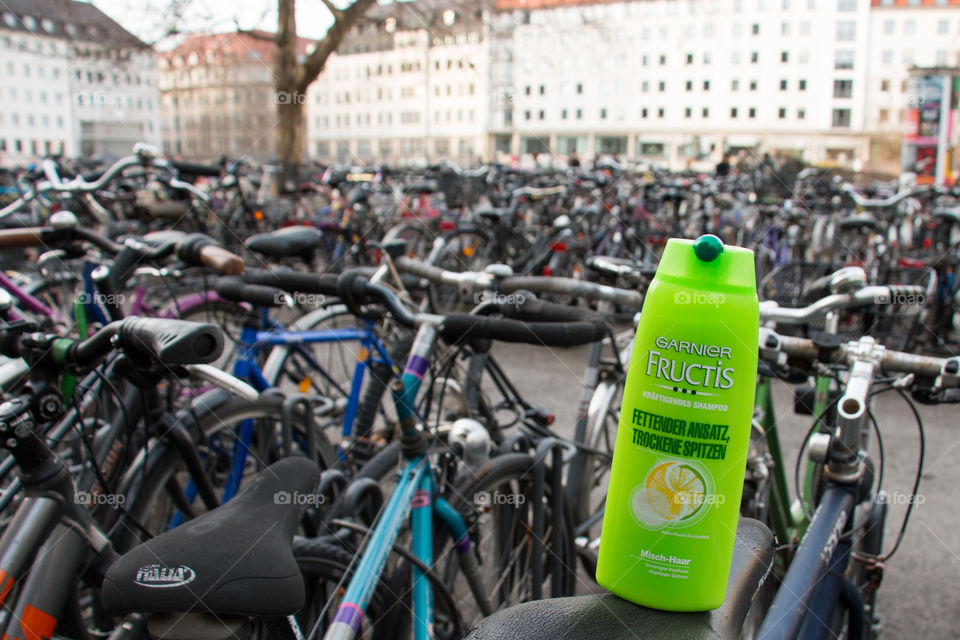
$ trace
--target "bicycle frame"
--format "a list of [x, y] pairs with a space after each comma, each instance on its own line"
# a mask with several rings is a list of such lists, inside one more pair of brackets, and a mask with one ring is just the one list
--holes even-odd
[[[425, 454], [406, 455], [406, 464], [395, 487], [383, 508], [336, 613], [333, 622], [324, 635], [324, 640], [351, 640], [358, 635], [364, 614], [385, 567], [389, 555], [408, 515], [411, 519], [413, 553], [427, 566], [433, 565], [433, 517], [439, 518], [449, 531], [465, 574], [483, 615], [492, 614], [492, 608], [478, 581], [471, 578], [478, 568], [464, 521], [453, 507], [441, 497], [434, 495], [435, 484], [432, 469]], [[414, 406], [416, 396], [429, 365], [428, 358], [436, 339], [436, 329], [428, 322], [420, 326], [402, 378], [402, 391], [395, 391], [393, 395], [397, 413], [403, 427], [404, 441], [416, 440], [424, 436], [417, 428]], [[433, 637], [433, 608], [432, 587], [426, 575], [414, 566], [413, 571], [413, 622], [414, 640], [427, 640]]]

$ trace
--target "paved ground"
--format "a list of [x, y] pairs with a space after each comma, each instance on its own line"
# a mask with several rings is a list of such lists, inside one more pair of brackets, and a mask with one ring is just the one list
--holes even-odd
[[[960, 433], [959, 406], [953, 405], [928, 407], [920, 405], [919, 410], [924, 422], [926, 438], [926, 460], [916, 505], [900, 549], [889, 562], [879, 597], [879, 609], [886, 638], [960, 638], [960, 587], [956, 584], [960, 571], [960, 520], [955, 502], [960, 491]], [[586, 348], [551, 349], [499, 344], [494, 347], [497, 358], [524, 397], [550, 407], [557, 416], [556, 430], [563, 435], [572, 435], [586, 355]], [[902, 400], [889, 394], [878, 398], [874, 411], [880, 423], [886, 458], [884, 486], [888, 493], [902, 497], [909, 493], [917, 467], [918, 449], [918, 431], [911, 412]], [[775, 390], [782, 438], [788, 462], [793, 462], [803, 436], [810, 424], [810, 417], [793, 415], [790, 387], [782, 385]], [[885, 535], [885, 549], [893, 546], [906, 506], [895, 503], [891, 508]]]

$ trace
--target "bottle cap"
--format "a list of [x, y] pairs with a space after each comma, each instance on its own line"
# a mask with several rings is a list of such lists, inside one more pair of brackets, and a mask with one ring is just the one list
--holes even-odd
[[724, 248], [723, 242], [716, 235], [706, 234], [701, 236], [696, 240], [693, 248], [696, 257], [705, 262], [710, 262], [714, 260], [723, 252]]

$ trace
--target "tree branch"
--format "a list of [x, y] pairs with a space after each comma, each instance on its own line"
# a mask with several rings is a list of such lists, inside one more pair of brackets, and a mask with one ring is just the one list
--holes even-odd
[[267, 34], [253, 30], [242, 29], [239, 24], [238, 20], [234, 17], [234, 21], [236, 29], [236, 33], [248, 36], [252, 38], [260, 41], [276, 43], [276, 35]]
[[338, 8], [333, 4], [331, 0], [321, 0], [322, 2], [334, 17], [337, 20], [339, 20], [343, 14], [342, 10]]
[[[355, 0], [350, 6], [342, 10], [338, 9], [339, 15], [335, 14], [335, 20], [323, 38], [317, 42], [313, 52], [309, 54], [303, 64], [298, 67], [295, 73], [295, 86], [297, 90], [306, 92], [308, 86], [319, 74], [323, 70], [326, 60], [338, 47], [350, 29], [366, 12], [371, 6], [375, 4], [377, 0]], [[322, 0], [324, 4], [329, 6], [329, 0]]]

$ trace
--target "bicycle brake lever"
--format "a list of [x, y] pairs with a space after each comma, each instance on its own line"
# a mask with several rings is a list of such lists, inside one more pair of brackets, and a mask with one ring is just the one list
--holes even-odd
[[259, 393], [251, 386], [234, 376], [208, 364], [188, 364], [183, 366], [189, 373], [193, 377], [209, 382], [246, 400], [253, 401], [259, 397]]

